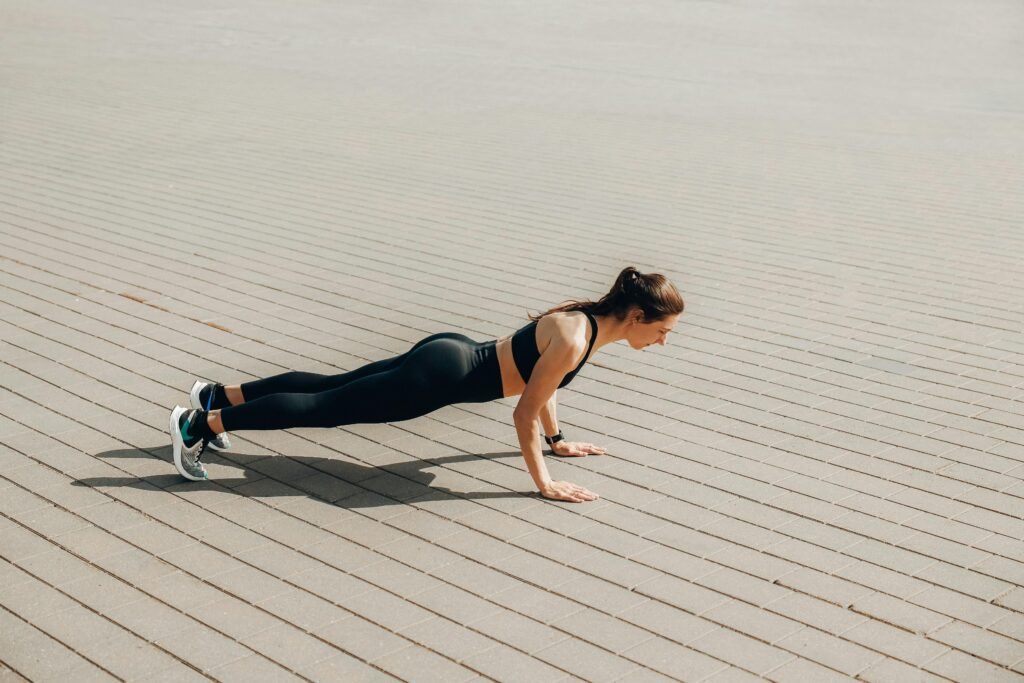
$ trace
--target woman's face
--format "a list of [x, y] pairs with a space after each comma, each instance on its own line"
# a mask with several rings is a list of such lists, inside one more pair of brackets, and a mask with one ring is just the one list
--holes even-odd
[[627, 335], [628, 342], [633, 349], [642, 349], [653, 344], [665, 345], [668, 334], [674, 329], [678, 322], [680, 316], [676, 314], [658, 321], [648, 322], [639, 321], [632, 325]]

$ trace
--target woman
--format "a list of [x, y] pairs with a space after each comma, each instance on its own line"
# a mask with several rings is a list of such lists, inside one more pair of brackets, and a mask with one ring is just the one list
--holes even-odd
[[588, 443], [567, 443], [557, 427], [555, 393], [573, 379], [593, 352], [607, 344], [625, 339], [634, 350], [656, 343], [664, 344], [685, 306], [677, 289], [661, 274], [642, 274], [629, 266], [620, 273], [610, 291], [598, 301], [571, 301], [539, 315], [529, 316], [532, 322], [502, 339], [479, 343], [457, 333], [431, 334], [400, 356], [372, 363], [353, 371], [334, 376], [292, 372], [239, 385], [226, 386], [196, 381], [191, 393], [193, 409], [174, 408], [169, 423], [176, 469], [189, 480], [202, 480], [208, 476], [200, 460], [204, 447], [227, 448], [227, 431], [339, 426], [348, 424], [393, 422], [411, 419], [456, 402], [483, 402], [521, 394], [513, 417], [525, 463], [540, 493], [547, 498], [575, 502], [596, 500], [597, 494], [569, 482], [551, 480], [543, 459], [537, 424], [539, 418], [547, 441], [556, 455], [573, 456], [604, 453], [604, 449]]

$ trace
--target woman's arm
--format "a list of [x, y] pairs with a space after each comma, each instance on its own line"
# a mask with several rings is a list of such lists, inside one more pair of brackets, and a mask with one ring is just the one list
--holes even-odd
[[548, 401], [541, 406], [539, 415], [543, 433], [550, 437], [556, 435], [559, 430], [556, 413], [557, 403], [557, 389], [551, 396]]
[[549, 343], [538, 361], [514, 411], [513, 416], [522, 452], [528, 469], [537, 487], [543, 496], [554, 499], [580, 502], [597, 499], [597, 495], [580, 486], [562, 481], [552, 481], [543, 458], [541, 440], [536, 424], [543, 408], [552, 400], [561, 380], [572, 368], [585, 349], [571, 340], [557, 337]]

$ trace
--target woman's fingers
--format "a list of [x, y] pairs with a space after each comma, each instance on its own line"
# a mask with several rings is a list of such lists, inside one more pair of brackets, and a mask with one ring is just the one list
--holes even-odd
[[568, 482], [555, 482], [547, 497], [570, 502], [583, 502], [596, 500], [599, 496], [585, 488]]

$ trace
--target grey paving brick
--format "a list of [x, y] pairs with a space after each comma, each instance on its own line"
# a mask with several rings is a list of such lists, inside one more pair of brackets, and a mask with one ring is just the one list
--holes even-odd
[[1004, 666], [1009, 666], [1016, 663], [1024, 657], [1024, 646], [1018, 641], [960, 622], [953, 622], [929, 634], [929, 637], [959, 650], [975, 655]]
[[356, 613], [370, 615], [373, 621], [392, 630], [397, 631], [430, 618], [434, 615], [431, 612], [404, 599], [378, 589], [371, 590], [348, 598], [344, 598], [338, 601], [343, 607]]
[[937, 683], [944, 679], [940, 678], [921, 669], [915, 668], [898, 660], [886, 658], [860, 674], [861, 678], [872, 683], [883, 683], [896, 680], [917, 683]]
[[434, 617], [402, 630], [401, 635], [423, 646], [440, 653], [455, 661], [461, 661], [492, 648], [499, 644], [494, 640], [489, 638], [448, 619], [438, 617]]
[[881, 659], [881, 655], [856, 644], [830, 635], [812, 628], [807, 628], [775, 643], [788, 651], [821, 664], [850, 676], [854, 676]]
[[32, 680], [58, 680], [65, 676], [74, 676], [76, 680], [109, 681], [117, 678], [41, 631], [20, 620], [14, 614], [0, 609], [0, 622], [2, 626], [0, 640], [4, 646], [4, 661], [16, 671]]
[[780, 682], [793, 681], [849, 681], [850, 677], [805, 659], [793, 659], [772, 671], [768, 676], [771, 680]]
[[768, 643], [773, 643], [804, 628], [801, 623], [772, 613], [740, 601], [735, 600], [703, 613], [704, 618], [714, 622], [728, 627], [742, 634], [748, 635]]
[[1000, 668], [990, 663], [955, 650], [950, 651], [922, 667], [928, 671], [956, 680], [981, 680], [997, 682], [1019, 680], [1020, 673]]
[[947, 615], [953, 615], [960, 619], [984, 628], [1006, 616], [1007, 612], [997, 606], [969, 596], [938, 586], [933, 586], [910, 597], [908, 601], [915, 605]]
[[247, 647], [263, 656], [296, 672], [303, 673], [311, 666], [319, 662], [336, 656], [340, 652], [334, 646], [302, 631], [293, 626], [284, 624], [248, 637], [242, 640]]
[[469, 623], [474, 622], [500, 611], [500, 607], [459, 588], [448, 584], [443, 584], [437, 587], [415, 595], [410, 599], [415, 603], [440, 615], [459, 623]]
[[[566, 639], [567, 635], [529, 616], [510, 610], [504, 610], [468, 624], [473, 630], [483, 633], [500, 642], [528, 653], [534, 652]], [[551, 621], [558, 622], [559, 618]]]
[[[249, 680], [272, 681], [297, 681], [304, 680], [297, 675], [258, 655], [250, 655], [210, 670], [209, 675], [219, 680]], [[339, 673], [347, 670], [339, 667]]]
[[348, 611], [325, 599], [298, 589], [289, 588], [270, 597], [251, 597], [247, 594], [243, 594], [246, 599], [253, 600], [260, 609], [303, 629], [311, 630], [337, 622], [348, 616]]
[[405, 649], [411, 641], [395, 634], [363, 618], [356, 616], [338, 621], [317, 630], [316, 636], [332, 644], [340, 650], [346, 652], [363, 661], [370, 662], [391, 653]]
[[388, 655], [374, 662], [374, 665], [405, 680], [446, 681], [466, 681], [478, 676], [474, 671], [444, 658], [433, 652], [417, 645], [411, 645], [405, 649]]
[[[691, 615], [745, 603], [729, 626], [759, 637], [781, 616], [837, 633], [884, 622], [838, 607], [876, 590], [906, 627], [931, 624], [917, 609], [1015, 638], [1021, 537], [1015, 455], [1024, 441], [1016, 416], [1024, 348], [1012, 334], [1021, 319], [1007, 288], [1020, 277], [1007, 224], [1020, 211], [1005, 182], [1019, 171], [1010, 120], [984, 107], [950, 113], [940, 72], [967, 84], [966, 97], [985, 103], [1010, 77], [997, 31], [969, 31], [951, 60], [940, 30], [913, 32], [915, 7], [893, 9], [875, 37], [874, 60], [912, 49], [934, 67], [880, 75], [856, 48], [853, 27], [835, 7], [771, 7], [756, 26], [786, 25], [788, 41], [768, 47], [743, 38], [750, 29], [728, 6], [713, 6], [696, 21], [686, 5], [630, 17], [632, 31], [659, 59], [622, 42], [613, 59], [595, 35], [622, 17], [611, 7], [556, 7], [544, 16], [483, 7], [468, 24], [432, 15], [410, 62], [402, 26], [362, 7], [297, 9], [288, 18], [307, 49], [284, 51], [257, 39], [278, 16], [236, 2], [225, 11], [246, 24], [230, 36], [231, 65], [143, 2], [128, 23], [109, 22], [109, 8], [47, 6], [52, 20], [39, 25], [14, 2], [0, 18], [12, 26], [5, 95], [5, 163], [0, 174], [0, 345], [0, 437], [38, 463], [5, 468], [0, 500], [24, 506], [24, 490], [57, 505], [0, 526], [0, 555], [49, 579], [86, 587], [85, 567], [102, 568], [224, 630], [232, 619], [213, 610], [231, 589], [253, 601], [265, 594], [258, 572], [225, 573], [239, 560], [315, 594], [308, 622], [318, 629], [334, 603], [367, 593], [372, 582], [402, 596], [435, 589], [426, 572], [478, 597], [501, 595], [537, 619], [566, 618], [599, 601], [606, 581], [617, 611], [634, 595], [653, 597], [614, 620], [691, 640], [711, 624]], [[552, 471], [602, 492], [602, 503], [572, 508], [506, 492], [528, 489], [508, 418], [515, 400], [448, 407], [421, 421], [239, 435], [233, 453], [208, 458], [219, 484], [181, 485], [169, 467], [161, 422], [195, 375], [247, 380], [294, 368], [334, 373], [401, 352], [427, 333], [449, 330], [492, 339], [558, 298], [600, 295], [623, 261], [667, 271], [684, 284], [689, 316], [670, 344], [640, 353], [608, 345], [560, 398], [560, 421], [581, 439], [607, 442], [614, 457], [551, 462]], [[508, 57], [473, 33], [480, 22], [506, 41], [529, 35], [583, 69], [508, 70]], [[142, 636], [175, 625], [155, 600], [112, 590], [87, 600]], [[667, 63], [713, 76], [696, 99], [685, 77], [656, 92], [621, 74], [664, 76]], [[821, 80], [805, 53], [808, 37], [825, 35], [837, 52], [842, 78]], [[338, 654], [308, 674], [389, 680], [389, 674]], [[863, 672], [867, 680], [929, 678], [890, 658]], [[138, 553], [175, 556], [209, 582], [168, 572]], [[885, 121], [850, 114], [866, 92], [887, 103]], [[251, 676], [261, 660], [251, 653], [222, 664], [225, 678]], [[64, 27], [69, 14], [110, 28], [106, 41]], [[634, 661], [624, 675], [681, 676], [682, 671]], [[583, 270], [537, 267], [570, 250], [588, 266]], [[800, 657], [767, 674], [781, 680], [816, 668]], [[986, 673], [950, 656], [943, 674], [968, 679]], [[223, 17], [203, 18], [210, 45], [227, 35]], [[328, 29], [358, 38], [371, 23], [377, 41], [321, 40]], [[534, 678], [558, 681], [571, 673], [534, 668], [513, 657]], [[686, 137], [688, 155], [665, 156], [665, 140]], [[688, 246], [664, 236], [683, 217]], [[767, 84], [753, 63], [774, 65], [780, 77]], [[744, 675], [718, 660], [712, 680]], [[84, 660], [71, 667], [77, 681], [96, 674]], [[725, 53], [715, 31], [740, 36]], [[215, 236], [216, 253], [190, 248]], [[152, 623], [125, 610], [140, 602]], [[664, 202], [670, 184], [689, 193]], [[473, 532], [446, 533], [462, 518]], [[527, 93], [511, 107], [504, 92]], [[456, 447], [475, 460], [449, 460]], [[217, 297], [181, 296], [216, 288]]]
[[562, 680], [565, 673], [543, 662], [504, 645], [498, 645], [492, 649], [469, 658], [463, 662], [465, 666], [482, 673], [486, 676], [499, 680], [518, 681], [526, 682], [540, 680]]
[[345, 654], [340, 654], [332, 658], [317, 663], [309, 668], [308, 673], [314, 680], [340, 680], [366, 682], [393, 681], [401, 680]]
[[618, 680], [635, 669], [635, 664], [587, 642], [574, 638], [570, 638], [534, 653], [536, 657], [586, 680], [597, 681], [601, 680], [610, 681]]
[[858, 599], [850, 606], [853, 611], [863, 614], [918, 634], [928, 634], [949, 622], [949, 618], [933, 611], [921, 608], [879, 593], [875, 593]]
[[721, 670], [725, 663], [695, 650], [661, 638], [654, 638], [624, 652], [623, 656], [636, 661], [642, 661], [647, 666], [670, 677], [680, 680], [700, 680]]
[[722, 628], [711, 632], [688, 644], [688, 647], [752, 672], [763, 675], [792, 659], [792, 655], [785, 651], [768, 645], [755, 639], [727, 628]]
[[180, 659], [189, 663], [204, 673], [216, 668], [254, 654], [252, 650], [222, 635], [202, 626], [191, 626], [182, 631], [166, 632], [153, 642]]
[[912, 635], [901, 629], [877, 620], [868, 620], [842, 633], [843, 639], [851, 641], [915, 666], [920, 666], [944, 653], [949, 648], [919, 635]]

